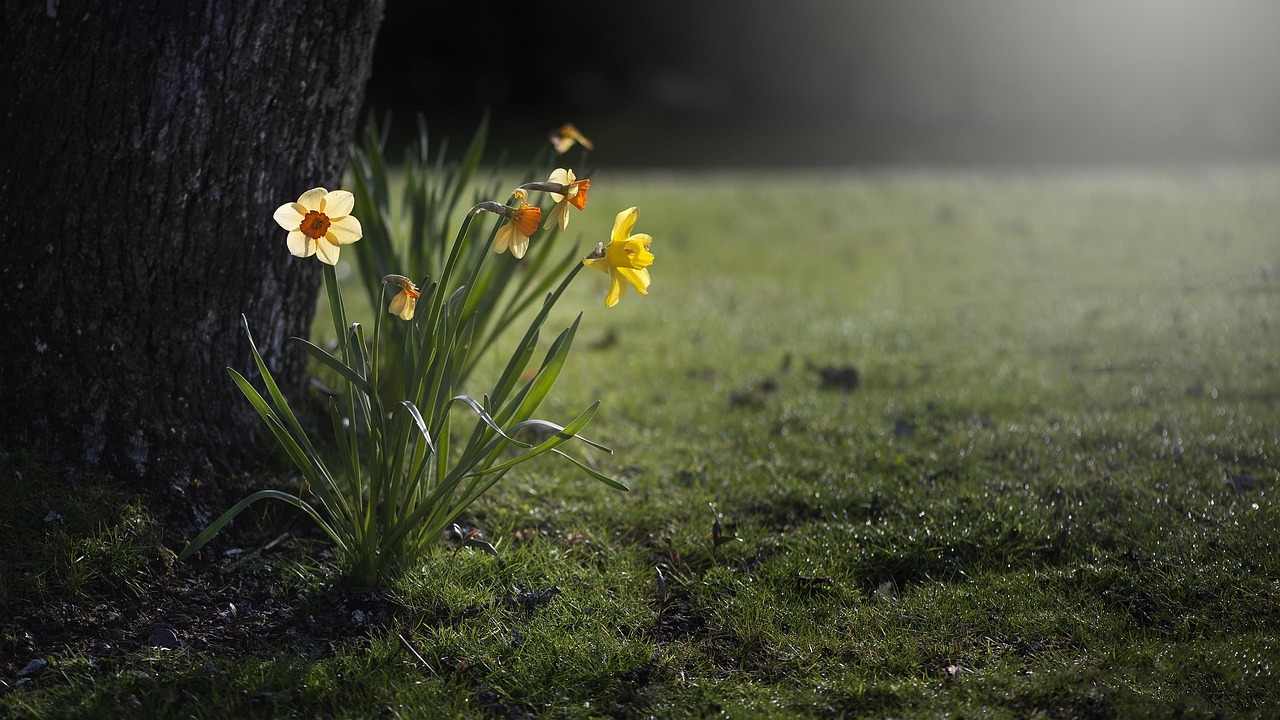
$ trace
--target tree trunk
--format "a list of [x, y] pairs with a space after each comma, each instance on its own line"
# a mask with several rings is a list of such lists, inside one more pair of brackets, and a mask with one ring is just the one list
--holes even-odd
[[7, 451], [32, 449], [70, 467], [104, 473], [161, 493], [209, 476], [211, 466], [225, 472], [243, 468], [260, 422], [224, 370], [253, 368], [239, 314], [247, 315], [255, 340], [291, 398], [303, 388], [305, 360], [283, 342], [291, 335], [308, 335], [318, 286], [319, 264], [291, 256], [271, 212], [313, 186], [336, 188], [358, 116], [384, 0], [325, 0], [302, 4], [280, 0], [113, 0], [8, 2], [0, 22], [1, 143], [0, 176], [0, 314], [7, 326], [6, 346], [0, 356], [0, 445]]

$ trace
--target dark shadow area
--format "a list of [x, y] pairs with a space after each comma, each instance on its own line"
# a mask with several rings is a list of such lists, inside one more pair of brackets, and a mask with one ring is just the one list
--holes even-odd
[[598, 144], [610, 166], [828, 166], [854, 164], [1135, 164], [1272, 160], [1280, 156], [1280, 49], [1272, 33], [1280, 24], [1280, 5], [1252, 0], [1085, 0], [1063, 4], [1010, 0], [869, 2], [861, 0], [654, 2], [625, 5], [510, 4], [484, 0], [457, 5], [391, 0], [380, 38], [367, 103], [378, 111], [392, 110], [402, 133], [411, 130], [413, 113], [425, 112], [434, 135], [463, 144], [487, 109], [492, 117], [493, 143], [519, 159], [562, 122], [573, 122]]

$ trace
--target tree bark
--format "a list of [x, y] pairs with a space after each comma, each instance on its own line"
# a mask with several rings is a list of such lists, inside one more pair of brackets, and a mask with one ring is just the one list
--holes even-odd
[[359, 113], [384, 0], [325, 0], [301, 4], [282, 0], [42, 0], [7, 4], [0, 25], [0, 81], [4, 103], [0, 118], [0, 315], [8, 327], [0, 364], [0, 446], [9, 451], [31, 449], [74, 468], [105, 473], [145, 489], [169, 489], [209, 476], [211, 466], [225, 472], [245, 467], [260, 422], [224, 370], [253, 368], [239, 316], [244, 312], [262, 352], [292, 398], [303, 388], [305, 360], [283, 342], [291, 335], [308, 335], [320, 276], [317, 260], [292, 258], [271, 212], [313, 186], [336, 188]]

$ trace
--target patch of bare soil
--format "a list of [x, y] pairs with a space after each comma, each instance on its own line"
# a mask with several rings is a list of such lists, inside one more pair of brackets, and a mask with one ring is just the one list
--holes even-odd
[[[254, 559], [258, 551], [226, 546], [230, 539], [218, 538], [200, 559], [159, 568], [131, 587], [70, 597], [30, 594], [0, 611], [0, 693], [35, 681], [46, 671], [68, 657], [86, 657], [96, 668], [107, 672], [131, 654], [179, 649], [202, 655], [254, 656], [264, 659], [296, 658], [317, 659], [333, 654], [340, 646], [363, 642], [395, 621], [400, 608], [379, 592], [348, 592], [339, 589], [296, 591], [291, 595], [283, 589], [279, 575]], [[302, 552], [289, 544], [272, 552]]]

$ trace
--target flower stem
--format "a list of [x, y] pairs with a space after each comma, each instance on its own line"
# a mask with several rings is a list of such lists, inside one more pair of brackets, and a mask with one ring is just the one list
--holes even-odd
[[336, 339], [339, 347], [342, 351], [344, 361], [349, 363], [350, 359], [347, 355], [347, 345], [346, 336], [348, 327], [345, 310], [338, 281], [336, 275], [336, 269], [334, 265], [323, 264], [324, 278], [331, 315], [334, 326]]

